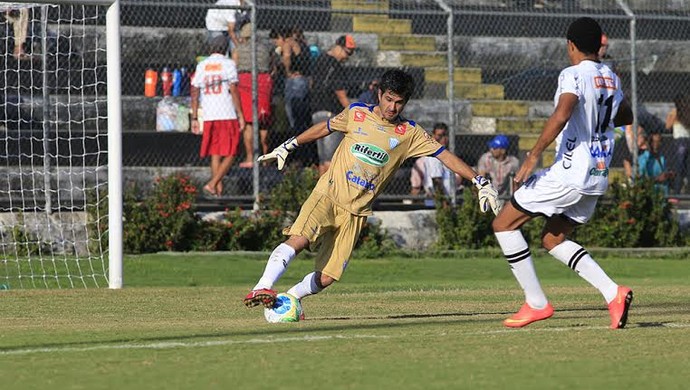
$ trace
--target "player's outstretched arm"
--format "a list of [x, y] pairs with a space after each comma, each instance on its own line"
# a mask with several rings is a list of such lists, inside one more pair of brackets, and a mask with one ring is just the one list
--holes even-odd
[[326, 122], [321, 122], [311, 127], [300, 134], [287, 140], [277, 147], [271, 152], [267, 154], [259, 156], [257, 159], [258, 162], [276, 160], [278, 169], [282, 170], [289, 154], [293, 151], [300, 145], [311, 142], [328, 135], [330, 133], [327, 128]]
[[480, 208], [480, 211], [485, 212], [491, 209], [495, 215], [499, 214], [503, 203], [498, 199], [498, 192], [493, 186], [489, 180], [477, 174], [477, 172], [456, 155], [444, 149], [437, 157], [442, 163], [454, 172], [473, 183], [479, 191], [478, 195]]
[[513, 179], [515, 183], [519, 185], [529, 178], [540, 158], [542, 153], [557, 137], [563, 129], [570, 118], [575, 107], [578, 101], [578, 96], [571, 93], [564, 93], [560, 95], [558, 102], [554, 111], [545, 124], [543, 129], [533, 148], [530, 151]]

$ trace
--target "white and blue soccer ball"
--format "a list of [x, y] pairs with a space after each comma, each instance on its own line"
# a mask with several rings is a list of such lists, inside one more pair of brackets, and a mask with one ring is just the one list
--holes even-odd
[[266, 320], [270, 323], [299, 322], [302, 312], [302, 307], [299, 300], [291, 295], [285, 293], [281, 293], [276, 296], [274, 307], [264, 309], [264, 315]]

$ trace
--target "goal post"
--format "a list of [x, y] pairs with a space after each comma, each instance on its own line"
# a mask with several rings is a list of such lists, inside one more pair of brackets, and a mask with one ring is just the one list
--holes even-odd
[[[0, 186], [0, 288], [50, 288], [95, 287], [123, 288], [122, 214], [123, 210], [120, 31], [120, 0], [16, 0], [10, 3], [0, 3], [4, 17], [0, 17], [2, 57], [0, 100]], [[27, 31], [26, 38], [21, 38], [21, 31]]]

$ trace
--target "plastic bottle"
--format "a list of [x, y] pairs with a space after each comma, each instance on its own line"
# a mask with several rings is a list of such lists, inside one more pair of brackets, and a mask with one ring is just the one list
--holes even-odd
[[183, 96], [189, 96], [190, 94], [190, 76], [188, 72], [186, 67], [182, 67], [180, 68], [181, 78], [181, 86], [180, 95]]
[[170, 96], [172, 92], [172, 74], [167, 66], [162, 69], [160, 76], [162, 85], [163, 96]]
[[145, 73], [145, 97], [152, 97], [156, 96], [156, 88], [158, 80], [158, 72], [152, 69], [147, 69]]
[[175, 69], [172, 73], [172, 95], [176, 97], [181, 95], [182, 79], [182, 75], [180, 70], [179, 69]]

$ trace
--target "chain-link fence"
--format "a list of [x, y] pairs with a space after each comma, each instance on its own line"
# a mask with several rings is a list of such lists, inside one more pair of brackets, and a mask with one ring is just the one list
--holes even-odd
[[[597, 18], [607, 35], [609, 60], [623, 81], [625, 92], [637, 108], [637, 121], [648, 131], [663, 130], [665, 116], [673, 107], [673, 96], [690, 88], [690, 41], [690, 2], [682, 0], [653, 1], [573, 0], [329, 0], [269, 0], [245, 1], [240, 5], [217, 5], [212, 0], [122, 0], [122, 77], [125, 174], [149, 184], [139, 167], [155, 167], [145, 171], [154, 174], [163, 166], [188, 170], [201, 180], [210, 161], [199, 158], [200, 138], [190, 133], [191, 77], [199, 61], [209, 55], [210, 35], [206, 22], [210, 9], [230, 11], [234, 14], [233, 45], [256, 47], [256, 53], [236, 47], [235, 51], [249, 56], [249, 69], [243, 57], [238, 77], [249, 83], [249, 95], [256, 104], [257, 113], [244, 113], [248, 120], [255, 115], [267, 133], [266, 146], [262, 146], [260, 134], [239, 143], [239, 156], [225, 179], [224, 200], [251, 199], [264, 192], [280, 177], [273, 167], [250, 167], [246, 160], [247, 149], [256, 156], [312, 123], [311, 115], [322, 98], [315, 93], [323, 76], [310, 74], [320, 57], [341, 53], [338, 47], [350, 50], [350, 36], [356, 47], [350, 57], [338, 59], [343, 67], [339, 85], [351, 102], [369, 98], [373, 82], [387, 69], [403, 68], [415, 78], [417, 88], [404, 113], [430, 131], [440, 121], [450, 128], [450, 148], [473, 166], [488, 149], [487, 142], [497, 134], [509, 135], [508, 153], [521, 158], [532, 146], [553, 108], [552, 100], [560, 70], [569, 65], [565, 47], [565, 29], [579, 15]], [[410, 199], [414, 161], [407, 161], [386, 190], [382, 200], [402, 206], [402, 200]], [[290, 36], [302, 54], [291, 56], [301, 69], [287, 71], [277, 38]], [[316, 163], [316, 148], [306, 147], [294, 160], [306, 165]], [[268, 107], [257, 91], [272, 83]], [[308, 88], [294, 81], [295, 73], [305, 76]], [[616, 157], [613, 170], [622, 171], [622, 158]], [[554, 157], [545, 155], [543, 163], [548, 165]], [[294, 107], [295, 98], [306, 98]], [[0, 28], [11, 35], [9, 25]], [[252, 71], [257, 75], [252, 90]], [[240, 27], [253, 20], [246, 29]]]

